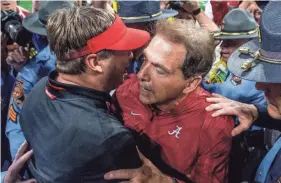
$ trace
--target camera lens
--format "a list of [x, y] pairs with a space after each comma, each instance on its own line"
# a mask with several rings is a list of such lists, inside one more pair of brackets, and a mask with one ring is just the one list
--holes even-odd
[[170, 7], [175, 10], [180, 10], [181, 9], [180, 2], [178, 1], [170, 1]]
[[21, 23], [16, 20], [10, 20], [5, 26], [5, 30], [9, 35], [11, 39], [20, 45], [25, 46], [31, 39], [32, 41], [32, 33], [31, 33], [24, 28]]
[[21, 21], [21, 17], [15, 12], [11, 10], [1, 10], [1, 22], [2, 28], [1, 26], [1, 31], [5, 32], [9, 37], [10, 38], [8, 42], [15, 42], [20, 45], [23, 46], [25, 46], [32, 41], [32, 38], [33, 34], [25, 29], [22, 25]]

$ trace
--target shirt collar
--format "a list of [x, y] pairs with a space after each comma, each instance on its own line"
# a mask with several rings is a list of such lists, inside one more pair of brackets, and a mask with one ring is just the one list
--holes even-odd
[[101, 102], [111, 101], [111, 97], [109, 93], [100, 91], [93, 89], [75, 85], [71, 85], [63, 83], [56, 81], [58, 74], [56, 71], [52, 71], [49, 75], [45, 90], [47, 95], [52, 99], [57, 98], [71, 99], [78, 98], [85, 98], [97, 100]]

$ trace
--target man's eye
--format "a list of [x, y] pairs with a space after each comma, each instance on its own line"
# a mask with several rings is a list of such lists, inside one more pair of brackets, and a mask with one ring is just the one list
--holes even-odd
[[143, 57], [140, 59], [144, 62], [146, 62], [148, 60], [144, 57]]
[[156, 70], [159, 75], [165, 75], [166, 73], [164, 70], [158, 67], [156, 67]]

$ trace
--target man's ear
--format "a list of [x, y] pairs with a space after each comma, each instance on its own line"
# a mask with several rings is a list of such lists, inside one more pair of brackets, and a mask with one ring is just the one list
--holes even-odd
[[184, 90], [183, 91], [184, 94], [188, 94], [194, 90], [199, 86], [202, 81], [202, 76], [195, 76], [197, 77], [193, 77], [186, 80], [186, 86]]
[[102, 73], [103, 71], [102, 66], [101, 68], [101, 63], [100, 63], [96, 54], [89, 54], [85, 59], [85, 64], [87, 65], [88, 69], [89, 69], [95, 72]]

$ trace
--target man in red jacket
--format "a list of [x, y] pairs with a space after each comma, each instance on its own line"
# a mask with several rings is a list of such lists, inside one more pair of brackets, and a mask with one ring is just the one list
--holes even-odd
[[[144, 51], [144, 61], [141, 69], [138, 75], [130, 75], [129, 79], [121, 86], [116, 91], [116, 98], [121, 108], [124, 121], [126, 126], [137, 133], [136, 137], [139, 150], [164, 174], [169, 175], [157, 182], [188, 182], [186, 177], [197, 183], [209, 183], [227, 182], [228, 166], [228, 158], [231, 145], [231, 131], [233, 128], [233, 119], [227, 116], [217, 117], [212, 117], [211, 113], [204, 110], [208, 105], [205, 99], [211, 95], [199, 85], [205, 75], [211, 67], [214, 56], [213, 38], [204, 30], [200, 28], [196, 29], [193, 25], [181, 20], [176, 20], [172, 22], [158, 22], [156, 35]], [[121, 170], [108, 173], [104, 176], [108, 179], [129, 179], [132, 181], [137, 180], [140, 182], [156, 182], [144, 178], [144, 170]], [[147, 136], [151, 142], [150, 144], [145, 143], [143, 136]], [[160, 152], [157, 154], [157, 148]]]

